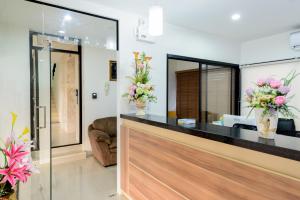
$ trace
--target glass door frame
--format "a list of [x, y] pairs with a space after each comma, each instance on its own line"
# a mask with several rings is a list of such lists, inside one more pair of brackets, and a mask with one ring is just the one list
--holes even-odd
[[[83, 135], [82, 127], [83, 123], [82, 116], [82, 51], [81, 40], [77, 38], [78, 42], [78, 51], [65, 50], [53, 48], [49, 45], [50, 62], [49, 64], [51, 68], [51, 65], [51, 56], [53, 52], [58, 52], [63, 53], [74, 54], [78, 55], [79, 61], [78, 59], [79, 64], [78, 69], [79, 75], [78, 79], [79, 83], [79, 92], [77, 93], [79, 102], [79, 142], [77, 143], [68, 144], [56, 146], [53, 146], [52, 141], [51, 142], [51, 148], [56, 148], [69, 146], [78, 145], [82, 144], [82, 133]], [[33, 131], [33, 129], [35, 129], [39, 122], [35, 122], [32, 116], [35, 116], [33, 115], [36, 109], [36, 104], [38, 107], [39, 103], [39, 102], [34, 103], [36, 102], [33, 101], [38, 101], [38, 97], [37, 99], [33, 99], [34, 95], [34, 89], [38, 96], [38, 83], [35, 84], [37, 84], [36, 89], [33, 80], [32, 82], [32, 77], [35, 76], [35, 72], [37, 71], [32, 68], [37, 66], [35, 65], [37, 64], [33, 64], [32, 59], [30, 59], [30, 78], [31, 76], [30, 83], [30, 98], [31, 106], [30, 104], [31, 110], [31, 139], [34, 139], [34, 143], [35, 147], [32, 151], [38, 151], [39, 149], [39, 134], [38, 129], [37, 129]], [[43, 48], [39, 47], [35, 47], [33, 44], [33, 36], [38, 35], [42, 35], [54, 37], [62, 39], [64, 38], [61, 36], [50, 34], [45, 33], [43, 34], [38, 32], [32, 31], [29, 32], [30, 55], [30, 57], [33, 50], [35, 51], [35, 55], [37, 56], [37, 51]], [[51, 103], [51, 99], [50, 101], [50, 117], [52, 120], [51, 115], [51, 110], [52, 112]], [[52, 76], [50, 72], [50, 86], [52, 81]], [[75, 38], [68, 38], [71, 40], [75, 40]], [[37, 111], [37, 118], [38, 120], [38, 115], [39, 113]], [[50, 91], [50, 97], [51, 95], [51, 89]], [[51, 139], [52, 137], [52, 131], [51, 133]], [[50, 125], [51, 127], [51, 122]], [[51, 128], [50, 131], [52, 130]]]
[[[229, 63], [202, 59], [190, 57], [175, 55], [171, 54], [167, 54], [166, 59], [166, 65], [167, 63], [166, 72], [166, 117], [168, 118], [169, 96], [169, 61], [170, 59], [183, 61], [194, 62], [199, 64], [199, 93], [198, 91], [199, 99], [199, 121], [201, 121], [202, 101], [201, 95], [202, 93], [202, 89], [201, 85], [202, 81], [202, 65], [218, 66], [231, 69], [231, 75], [233, 74], [232, 71], [234, 68], [235, 72], [235, 76], [233, 81], [233, 76], [231, 76], [231, 93], [233, 90], [233, 86], [235, 87], [234, 90], [234, 99], [231, 99], [231, 108], [235, 109], [234, 110], [234, 115], [240, 115], [240, 108], [241, 94], [240, 87], [241, 89], [240, 82], [240, 68], [238, 64]], [[233, 101], [235, 105], [232, 105]], [[206, 114], [206, 119], [207, 117], [207, 112]]]
[[[51, 148], [67, 147], [68, 146], [78, 145], [82, 144], [83, 133], [82, 128], [83, 121], [82, 118], [82, 93], [83, 95], [82, 88], [82, 50], [81, 41], [82, 40], [78, 39], [78, 51], [65, 50], [53, 48], [50, 45], [50, 54], [52, 57], [52, 53], [60, 53], [73, 54], [78, 55], [78, 63], [79, 61], [78, 70], [78, 81], [79, 87], [76, 91], [77, 101], [79, 104], [79, 134], [79, 142], [77, 143], [68, 144], [53, 146], [53, 144], [51, 144]], [[52, 60], [50, 60], [51, 66], [53, 65]], [[53, 36], [56, 37], [60, 38], [60, 36]], [[51, 84], [52, 82], [52, 77], [51, 79]], [[52, 109], [50, 112], [52, 113]], [[73, 39], [71, 38], [70, 38], [71, 40]]]
[[[52, 7], [60, 9], [77, 13], [94, 17], [111, 21], [115, 22], [116, 30], [116, 51], [119, 51], [119, 20], [117, 19], [112, 18], [94, 14], [78, 10], [62, 6], [44, 2], [35, 0], [25, 0], [25, 1], [33, 3], [42, 5], [48, 7]], [[80, 96], [80, 104], [81, 102], [80, 109], [80, 143], [78, 144], [82, 144], [82, 131], [83, 133], [82, 126], [82, 93]], [[80, 91], [82, 91], [82, 70], [81, 72], [82, 66], [80, 66]], [[30, 59], [31, 57], [31, 50], [32, 52], [31, 45], [32, 47], [31, 39], [32, 35], [30, 34], [29, 33], [30, 47]], [[33, 89], [31, 87], [30, 92], [31, 90], [31, 95], [29, 96], [32, 96]], [[82, 60], [80, 57], [80, 65], [82, 65]], [[31, 111], [32, 109], [32, 103], [33, 103], [30, 99], [31, 107]], [[79, 45], [80, 51], [81, 53], [81, 45]], [[30, 66], [32, 66], [31, 60], [30, 62]], [[32, 129], [33, 125], [31, 122], [31, 127]], [[62, 145], [65, 146], [71, 146], [69, 145]]]

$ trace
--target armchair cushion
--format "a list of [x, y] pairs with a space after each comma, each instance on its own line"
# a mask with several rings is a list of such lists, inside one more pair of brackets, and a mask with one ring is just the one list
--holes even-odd
[[112, 137], [116, 136], [117, 130], [117, 118], [115, 117], [108, 117], [106, 118], [98, 119], [93, 122], [93, 128], [99, 130], [108, 134]]
[[109, 135], [107, 133], [97, 130], [93, 129], [95, 130], [91, 130], [89, 133], [90, 136], [91, 134], [93, 138], [94, 136], [96, 140], [98, 142], [104, 142], [108, 144], [111, 144], [111, 139]]
[[110, 144], [109, 143], [109, 147], [110, 149], [117, 148], [117, 138], [115, 137], [113, 137]]

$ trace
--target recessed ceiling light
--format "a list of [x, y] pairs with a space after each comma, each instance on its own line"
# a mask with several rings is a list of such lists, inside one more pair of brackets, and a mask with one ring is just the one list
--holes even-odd
[[64, 21], [71, 21], [72, 19], [72, 17], [68, 14], [64, 16]]
[[61, 34], [65, 34], [65, 31], [61, 30], [57, 31]]
[[240, 19], [241, 17], [241, 15], [237, 13], [235, 15], [234, 13], [231, 17], [232, 20], [236, 21]]

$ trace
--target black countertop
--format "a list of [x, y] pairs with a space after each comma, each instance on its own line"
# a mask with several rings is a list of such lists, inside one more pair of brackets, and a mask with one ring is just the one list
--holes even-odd
[[255, 131], [221, 126], [210, 124], [205, 124], [197, 123], [193, 125], [184, 126], [178, 125], [176, 119], [169, 119], [165, 117], [161, 116], [153, 115], [137, 116], [134, 114], [121, 114], [121, 118], [130, 120], [175, 131], [183, 133], [216, 141], [232, 145], [249, 149], [282, 157], [298, 161], [300, 161], [300, 138], [277, 134], [274, 140], [266, 139], [258, 137], [258, 133]]

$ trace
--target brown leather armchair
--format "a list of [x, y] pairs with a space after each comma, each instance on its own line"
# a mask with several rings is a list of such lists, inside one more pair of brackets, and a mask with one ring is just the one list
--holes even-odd
[[117, 161], [117, 118], [115, 117], [108, 117], [106, 118], [98, 119], [93, 122], [88, 128], [88, 132], [93, 155], [102, 165], [106, 167], [106, 166], [115, 165]]

